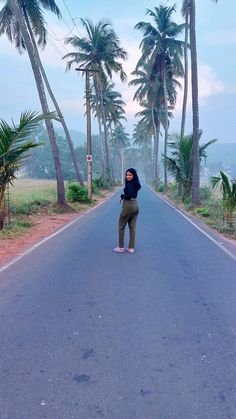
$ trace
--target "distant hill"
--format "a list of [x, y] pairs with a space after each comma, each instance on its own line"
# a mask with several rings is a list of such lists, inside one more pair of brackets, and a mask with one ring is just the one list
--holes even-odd
[[[69, 130], [71, 137], [72, 140], [75, 147], [80, 146], [78, 145], [83, 145], [86, 141], [86, 134], [82, 132], [76, 130], [70, 129]], [[56, 128], [56, 132], [60, 135], [64, 137], [65, 137], [65, 135], [64, 130], [60, 128]]]
[[207, 150], [207, 164], [212, 163], [218, 162], [222, 162], [225, 165], [236, 166], [236, 143], [216, 143], [212, 145], [211, 144]]

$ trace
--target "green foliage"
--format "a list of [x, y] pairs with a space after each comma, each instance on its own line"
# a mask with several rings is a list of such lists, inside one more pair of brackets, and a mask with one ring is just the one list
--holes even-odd
[[72, 202], [88, 202], [88, 193], [86, 188], [79, 185], [79, 183], [75, 182], [70, 182], [67, 188], [67, 199]]
[[192, 198], [190, 196], [186, 196], [188, 197], [185, 197], [183, 201], [184, 205], [186, 208], [186, 209], [190, 209], [192, 206]]
[[209, 208], [203, 207], [199, 208], [197, 208], [196, 211], [197, 213], [204, 217], [209, 217], [210, 215], [210, 213]]
[[220, 187], [223, 192], [223, 197], [222, 201], [225, 215], [227, 220], [228, 225], [231, 227], [233, 226], [233, 214], [236, 209], [236, 180], [234, 179], [233, 178], [231, 182], [228, 177], [224, 172], [220, 171], [220, 176], [211, 178], [211, 184], [213, 189], [220, 185]]
[[14, 239], [24, 233], [26, 229], [31, 228], [33, 225], [33, 223], [29, 221], [21, 220], [15, 220], [8, 224], [6, 222], [6, 224], [3, 230], [0, 231], [0, 239], [6, 239], [10, 238]]
[[39, 212], [40, 209], [50, 204], [50, 201], [46, 199], [36, 199], [36, 200], [25, 202], [20, 202], [19, 204], [15, 204], [11, 205], [11, 213], [15, 215], [18, 214], [31, 215], [31, 214]]
[[41, 115], [33, 111], [26, 111], [21, 114], [19, 124], [15, 126], [14, 122], [10, 125], [4, 120], [0, 119], [0, 229], [4, 228], [3, 227], [6, 213], [4, 196], [6, 190], [7, 184], [12, 184], [13, 180], [17, 178], [17, 173], [21, 168], [27, 158], [30, 154], [32, 148], [39, 146], [41, 144], [32, 141], [33, 134], [38, 127], [41, 121], [46, 118], [51, 118], [55, 117], [55, 113], [49, 113], [46, 115]]
[[100, 177], [96, 177], [98, 178], [94, 178], [93, 181], [94, 186], [98, 189], [100, 189], [104, 188], [104, 182], [102, 178]]
[[[173, 141], [170, 141], [168, 145], [171, 150], [171, 157], [165, 156], [163, 158], [164, 162], [166, 163], [168, 172], [174, 177], [176, 181], [179, 185], [183, 195], [183, 199], [191, 195], [192, 177], [193, 162], [192, 157], [193, 139], [193, 135], [189, 135], [182, 138], [177, 135], [174, 137]], [[205, 161], [207, 156], [206, 151], [207, 147], [216, 142], [216, 140], [212, 140], [204, 144], [199, 146], [199, 156], [200, 162]], [[203, 194], [206, 194], [206, 190], [203, 190]], [[200, 131], [200, 138], [202, 134]]]
[[163, 192], [165, 191], [165, 187], [163, 183], [161, 183], [158, 188], [158, 192], [164, 193]]
[[200, 188], [200, 193], [201, 201], [205, 201], [211, 199], [212, 195], [212, 190], [211, 188], [207, 186], [204, 186]]

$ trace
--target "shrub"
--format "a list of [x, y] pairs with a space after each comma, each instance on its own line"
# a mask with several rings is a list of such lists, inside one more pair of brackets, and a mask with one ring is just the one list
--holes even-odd
[[86, 188], [81, 186], [76, 182], [70, 182], [67, 189], [67, 199], [72, 202], [88, 202], [88, 193]]
[[183, 201], [184, 205], [186, 208], [186, 209], [190, 209], [192, 206], [192, 200], [190, 196], [186, 197], [185, 197]]
[[104, 187], [104, 182], [102, 178], [101, 177], [99, 178], [94, 178], [93, 181], [94, 186], [98, 188], [97, 189], [105, 188]]
[[196, 211], [197, 213], [204, 217], [209, 217], [210, 215], [210, 213], [209, 208], [201, 207], [202, 208], [197, 208]]
[[164, 192], [165, 188], [164, 184], [162, 183], [161, 183], [158, 188], [158, 192], [162, 192], [160, 193]]
[[201, 200], [209, 200], [212, 196], [212, 190], [211, 188], [207, 186], [204, 186], [200, 188], [200, 194]]

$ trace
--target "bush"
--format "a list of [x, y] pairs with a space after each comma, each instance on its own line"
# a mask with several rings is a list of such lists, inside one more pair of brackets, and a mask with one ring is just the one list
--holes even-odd
[[203, 208], [197, 208], [196, 211], [197, 213], [204, 217], [209, 217], [210, 215], [210, 213], [209, 208], [201, 207]]
[[161, 193], [165, 191], [165, 187], [163, 183], [161, 183], [158, 188], [158, 192], [162, 192]]
[[212, 190], [211, 188], [207, 186], [204, 186], [200, 188], [200, 194], [201, 200], [205, 200], [205, 201], [210, 199], [212, 196]]
[[93, 181], [93, 185], [98, 189], [104, 188], [104, 181], [101, 177], [99, 178], [94, 178]]
[[15, 203], [11, 204], [11, 213], [16, 215], [18, 214], [31, 215], [31, 214], [39, 212], [41, 208], [46, 207], [48, 204], [49, 206], [50, 201], [46, 199], [39, 199], [37, 200], [25, 202]]
[[190, 196], [186, 197], [183, 199], [184, 206], [187, 208], [185, 209], [190, 209], [192, 206], [192, 200]]
[[70, 182], [67, 189], [67, 199], [72, 202], [88, 202], [88, 193], [86, 188], [79, 185], [79, 183], [75, 182]]

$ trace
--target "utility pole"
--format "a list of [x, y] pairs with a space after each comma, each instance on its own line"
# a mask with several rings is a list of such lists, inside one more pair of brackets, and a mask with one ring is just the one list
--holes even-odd
[[98, 72], [99, 70], [76, 68], [77, 71], [80, 71], [85, 73], [86, 77], [86, 105], [87, 127], [87, 181], [88, 199], [91, 200], [92, 198], [92, 144], [91, 125], [91, 115], [90, 94], [90, 83], [89, 76], [90, 78], [90, 73], [94, 72]]

